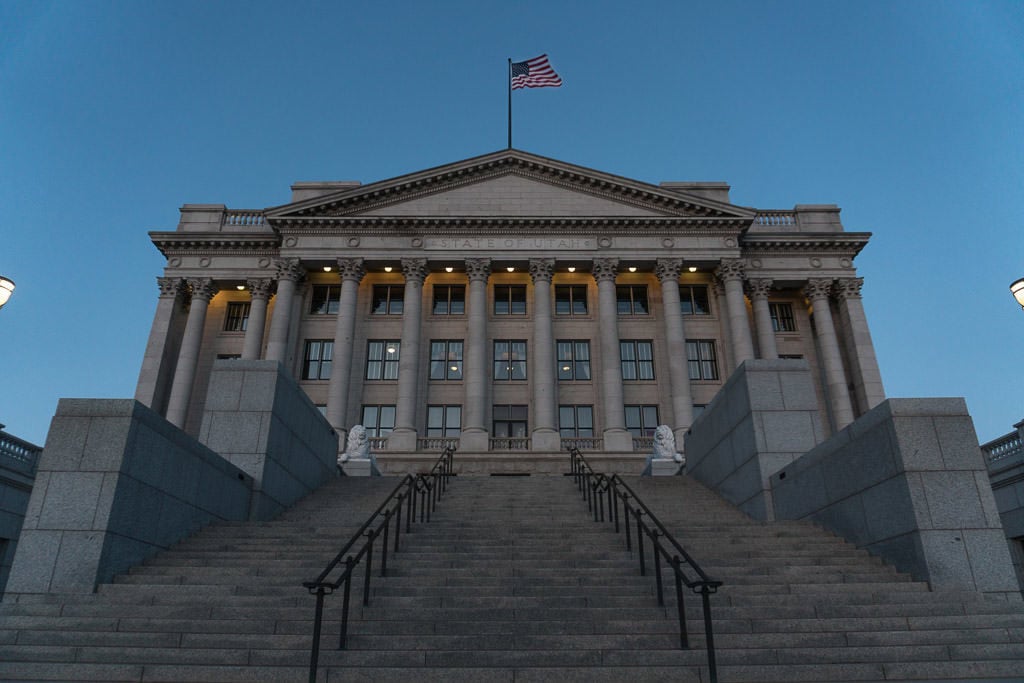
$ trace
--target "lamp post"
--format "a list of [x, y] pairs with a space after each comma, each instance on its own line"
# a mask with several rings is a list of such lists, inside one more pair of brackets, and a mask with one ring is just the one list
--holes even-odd
[[1017, 280], [1010, 285], [1010, 290], [1017, 302], [1024, 308], [1024, 278], [1022, 278]]
[[15, 288], [15, 283], [11, 280], [3, 276], [0, 276], [0, 308], [2, 308], [7, 302]]

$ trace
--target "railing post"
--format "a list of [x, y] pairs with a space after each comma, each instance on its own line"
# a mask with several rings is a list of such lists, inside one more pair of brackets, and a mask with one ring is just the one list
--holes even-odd
[[366, 531], [367, 541], [366, 568], [365, 570], [363, 594], [363, 605], [368, 607], [369, 603], [370, 582], [372, 570], [372, 557], [373, 543], [376, 535], [372, 530]]
[[396, 526], [393, 552], [398, 553], [399, 551], [399, 539], [401, 531], [402, 521], [402, 508], [404, 500], [404, 495], [399, 493], [398, 498], [395, 521]]
[[709, 593], [710, 594], [709, 588], [706, 583], [702, 583], [701, 588], [703, 612], [705, 628], [706, 644], [710, 681], [712, 683], [717, 683], [717, 670], [711, 613]]
[[644, 513], [642, 509], [638, 509], [633, 513], [636, 518], [637, 532], [637, 543], [640, 567], [640, 572], [641, 576], [645, 576], [646, 568], [643, 543], [643, 535], [644, 531], [642, 517]]
[[614, 514], [615, 532], [620, 533], [619, 505], [617, 487], [613, 485], [612, 492], [612, 501], [614, 509]]
[[627, 492], [623, 492], [623, 508], [624, 524], [626, 540], [626, 548], [628, 553], [632, 551], [630, 518], [629, 520], [630, 510], [628, 503], [629, 494]]
[[385, 519], [383, 531], [381, 567], [381, 576], [385, 578], [387, 567], [387, 558], [389, 534], [390, 522], [392, 514], [391, 510], [385, 510]]
[[346, 649], [347, 631], [350, 603], [351, 582], [353, 577], [354, 565], [354, 560], [350, 554], [346, 559], [346, 570], [343, 577], [344, 587], [343, 594], [342, 617], [339, 641], [339, 650]]
[[661, 551], [660, 544], [658, 540], [660, 533], [657, 528], [653, 528], [651, 534], [653, 558], [654, 571], [656, 579], [656, 585], [658, 601], [659, 606], [664, 606], [663, 589], [663, 579], [661, 573], [661, 565], [660, 560]]
[[416, 514], [418, 490], [416, 486], [416, 480], [412, 479], [410, 483], [410, 504], [407, 513], [407, 525], [406, 530], [408, 534], [411, 530], [411, 521], [415, 521]]
[[318, 585], [316, 592], [316, 602], [314, 622], [314, 629], [309, 672], [309, 683], [316, 683], [322, 626], [322, 620], [325, 590], [323, 585]]
[[675, 584], [678, 614], [680, 629], [680, 641], [682, 649], [689, 649], [688, 631], [686, 621], [684, 597], [684, 592], [682, 588], [682, 579], [680, 563], [680, 557], [677, 555], [673, 557], [672, 564], [675, 571]]

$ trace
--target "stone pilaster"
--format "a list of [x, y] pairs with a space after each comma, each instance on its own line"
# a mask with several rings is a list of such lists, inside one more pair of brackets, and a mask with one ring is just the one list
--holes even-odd
[[191, 278], [187, 280], [191, 296], [191, 303], [173, 380], [166, 417], [168, 421], [184, 430], [195, 376], [209, 302], [218, 291], [211, 278]]
[[459, 449], [464, 452], [483, 452], [489, 450], [489, 431], [485, 422], [489, 405], [487, 349], [487, 285], [490, 274], [490, 259], [466, 259], [465, 267], [469, 282], [467, 308], [467, 334], [464, 358], [464, 374], [465, 398], [463, 409], [464, 422], [461, 434]]
[[744, 273], [741, 260], [729, 259], [723, 259], [718, 267], [716, 274], [722, 282], [725, 290], [730, 335], [734, 360], [736, 368], [745, 361], [754, 358], [753, 345], [743, 291]]
[[530, 259], [529, 267], [534, 289], [534, 307], [533, 316], [534, 324], [532, 358], [529, 364], [531, 368], [535, 426], [532, 431], [531, 448], [536, 451], [559, 451], [561, 446], [557, 423], [557, 380], [555, 368], [551, 283], [554, 270], [554, 259]]
[[844, 278], [837, 281], [834, 290], [838, 303], [847, 355], [851, 362], [859, 414], [866, 412], [885, 400], [883, 384], [861, 297], [862, 278]]
[[405, 280], [404, 308], [402, 326], [401, 353], [399, 362], [398, 397], [396, 408], [396, 423], [394, 431], [388, 436], [387, 450], [414, 451], [417, 446], [416, 415], [418, 388], [421, 371], [419, 362], [421, 354], [422, 300], [423, 284], [429, 272], [425, 258], [406, 258], [401, 260], [402, 270]]
[[771, 319], [768, 298], [773, 286], [773, 279], [755, 279], [747, 281], [747, 291], [752, 304], [759, 349], [759, 359], [778, 359], [778, 354], [775, 333]]
[[842, 429], [853, 421], [853, 414], [837, 337], [831, 311], [829, 297], [832, 285], [831, 281], [826, 279], [810, 279], [803, 291], [813, 309], [814, 323], [825, 373], [825, 382], [832, 414], [833, 427], [836, 432]]
[[339, 435], [339, 449], [343, 451], [348, 427], [346, 423], [350, 382], [352, 374], [351, 366], [355, 332], [355, 322], [359, 284], [365, 275], [365, 267], [361, 258], [341, 258], [337, 261], [341, 283], [340, 298], [335, 331], [331, 372], [328, 388], [328, 395], [326, 415], [328, 421]]
[[183, 283], [182, 278], [160, 277], [156, 279], [159, 289], [159, 297], [153, 323], [146, 347], [135, 394], [135, 399], [159, 413], [163, 413], [166, 407], [168, 383], [172, 380], [178, 346], [172, 338], [173, 331], [180, 323], [180, 317], [183, 313], [180, 305]]
[[305, 270], [301, 265], [298, 259], [279, 259], [275, 264], [276, 268], [277, 290], [266, 351], [266, 359], [280, 362], [286, 366], [286, 371], [291, 375], [291, 369], [287, 366], [288, 350], [288, 340], [291, 325], [290, 321], [297, 284], [305, 277]]
[[672, 426], [677, 446], [681, 448], [684, 443], [684, 437], [692, 422], [692, 395], [686, 358], [686, 335], [679, 294], [679, 278], [682, 268], [682, 261], [678, 259], [657, 259], [655, 273], [661, 284], [666, 342], [673, 360], [667, 364], [670, 379], [673, 414], [673, 422]]
[[268, 279], [248, 279], [247, 284], [251, 297], [250, 309], [241, 358], [245, 360], [259, 360], [266, 323], [266, 316], [272, 281]]
[[625, 428], [623, 392], [620, 359], [617, 306], [616, 301], [616, 279], [618, 272], [618, 258], [603, 258], [594, 260], [592, 272], [598, 286], [598, 314], [601, 363], [601, 386], [604, 409], [603, 450], [620, 452], [633, 450], [631, 435]]

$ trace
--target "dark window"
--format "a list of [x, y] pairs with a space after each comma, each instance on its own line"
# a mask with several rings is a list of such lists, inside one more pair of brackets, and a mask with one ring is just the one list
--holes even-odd
[[429, 380], [461, 380], [463, 376], [463, 340], [431, 340]]
[[522, 438], [527, 436], [528, 421], [528, 405], [493, 405], [493, 436], [499, 438]]
[[649, 312], [647, 289], [646, 285], [616, 285], [617, 307], [617, 312], [621, 315], [647, 315]]
[[527, 380], [527, 342], [523, 340], [494, 340], [494, 377], [495, 381], [510, 380]]
[[526, 287], [522, 285], [495, 285], [494, 292], [495, 292], [494, 311], [495, 315], [526, 315]]
[[564, 438], [583, 437], [594, 437], [593, 407], [588, 405], [560, 405], [559, 410], [559, 428], [560, 436]]
[[247, 323], [250, 311], [250, 302], [228, 302], [224, 327], [224, 331], [232, 331], [237, 332], [247, 330]]
[[330, 379], [333, 350], [333, 340], [306, 340], [305, 345], [302, 379], [313, 380], [325, 380]]
[[652, 437], [658, 425], [658, 410], [656, 405], [625, 405], [625, 416], [626, 428], [635, 437]]
[[401, 315], [404, 307], [404, 285], [376, 285], [373, 287], [372, 312], [375, 315]]
[[364, 405], [362, 408], [362, 425], [364, 426], [369, 437], [385, 437], [393, 431], [395, 424], [395, 405]]
[[368, 351], [366, 369], [366, 380], [394, 380], [398, 378], [400, 354], [400, 340], [369, 340], [368, 345]]
[[309, 313], [315, 315], [337, 314], [340, 298], [340, 285], [314, 285], [312, 289], [312, 295], [310, 301]]
[[434, 285], [433, 290], [434, 299], [433, 302], [433, 315], [463, 315], [465, 312], [465, 285]]
[[584, 285], [555, 286], [555, 313], [558, 315], [583, 315], [587, 314], [587, 287]]
[[681, 312], [685, 315], [710, 315], [710, 310], [708, 292], [708, 288], [704, 285], [699, 286], [679, 285], [680, 294]]
[[461, 432], [461, 405], [456, 405], [428, 405], [427, 437], [458, 437]]
[[689, 374], [689, 378], [693, 380], [717, 380], [719, 377], [717, 365], [717, 358], [714, 340], [687, 340], [686, 344]]
[[769, 310], [773, 328], [775, 332], [792, 332], [796, 331], [796, 327], [793, 312], [792, 305], [788, 303], [769, 303]]
[[557, 350], [558, 380], [591, 380], [591, 375], [589, 341], [583, 340], [558, 340], [556, 346]]
[[623, 380], [654, 380], [652, 341], [624, 340], [620, 342], [620, 357]]

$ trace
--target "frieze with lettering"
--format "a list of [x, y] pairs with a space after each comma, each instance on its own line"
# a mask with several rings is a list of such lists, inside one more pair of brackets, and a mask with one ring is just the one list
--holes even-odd
[[479, 250], [483, 251], [500, 250], [590, 250], [595, 248], [595, 240], [591, 238], [557, 238], [535, 237], [441, 237], [424, 239], [424, 250]]

